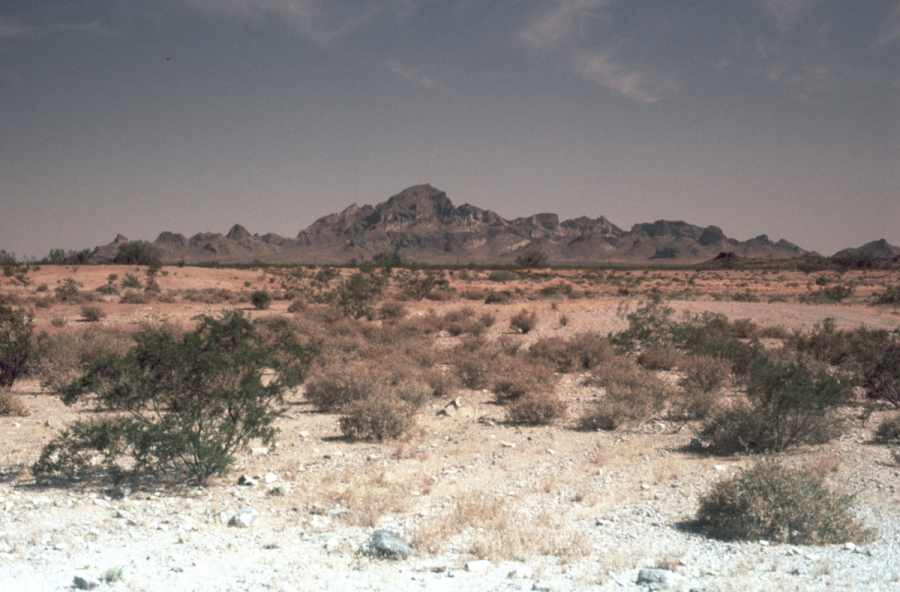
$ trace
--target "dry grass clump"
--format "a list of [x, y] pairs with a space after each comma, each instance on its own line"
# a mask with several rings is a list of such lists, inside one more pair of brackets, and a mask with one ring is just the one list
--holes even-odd
[[26, 407], [11, 393], [7, 391], [0, 391], [0, 416], [11, 416], [24, 417], [30, 415], [30, 413]]
[[407, 307], [401, 302], [394, 300], [390, 300], [383, 303], [379, 308], [378, 313], [379, 318], [387, 320], [402, 319], [406, 317], [409, 312]]
[[68, 383], [89, 364], [108, 354], [124, 355], [133, 344], [130, 334], [120, 329], [108, 327], [90, 326], [82, 331], [62, 333], [51, 335], [43, 333], [35, 340], [34, 348], [29, 364], [29, 373], [40, 380], [43, 387], [56, 390]]
[[81, 315], [85, 322], [97, 322], [106, 317], [106, 313], [98, 306], [92, 306], [84, 305], [81, 310]]
[[728, 386], [731, 380], [731, 365], [725, 361], [708, 355], [701, 355], [684, 359], [678, 363], [677, 368], [683, 375], [680, 382], [681, 386], [688, 390], [695, 390], [703, 392], [716, 392]]
[[500, 356], [496, 360], [496, 366], [490, 388], [493, 393], [502, 401], [510, 401], [517, 400], [529, 394], [537, 394], [552, 393], [559, 379], [547, 363], [524, 359], [517, 357]]
[[416, 414], [423, 399], [405, 400], [400, 396], [386, 391], [379, 391], [372, 397], [352, 402], [343, 408], [339, 424], [342, 434], [350, 440], [383, 440], [397, 438], [410, 431], [416, 424]]
[[873, 532], [864, 528], [852, 514], [853, 496], [836, 494], [825, 487], [822, 477], [802, 470], [792, 469], [774, 461], [763, 461], [744, 471], [736, 477], [720, 482], [701, 498], [696, 521], [699, 529], [711, 536], [727, 540], [763, 540], [793, 544], [837, 544], [847, 542], [865, 542], [872, 539]]
[[527, 334], [536, 327], [538, 320], [537, 314], [535, 312], [524, 309], [514, 315], [510, 320], [510, 328], [518, 331], [523, 334]]
[[631, 358], [617, 356], [599, 365], [585, 382], [586, 385], [603, 387], [607, 393], [579, 418], [578, 427], [587, 430], [613, 430], [630, 421], [642, 421], [661, 410], [673, 394], [671, 387], [652, 373], [642, 368]]
[[498, 345], [480, 336], [473, 336], [466, 338], [450, 351], [450, 361], [455, 365], [458, 378], [464, 387], [471, 389], [481, 389], [486, 388], [490, 385], [492, 376], [496, 369], [496, 360], [502, 353]]
[[611, 346], [606, 338], [594, 332], [581, 332], [567, 339], [560, 337], [546, 337], [538, 339], [529, 347], [529, 354], [534, 358], [546, 360], [554, 364], [557, 371], [563, 373], [577, 372], [591, 369], [605, 360], [611, 358], [613, 354]]

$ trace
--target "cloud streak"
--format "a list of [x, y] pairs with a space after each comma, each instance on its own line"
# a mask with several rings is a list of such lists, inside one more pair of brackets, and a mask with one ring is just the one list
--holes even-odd
[[61, 23], [42, 25], [27, 25], [13, 19], [0, 15], [0, 39], [12, 40], [33, 38], [38, 36], [64, 32], [103, 35], [118, 35], [118, 33], [106, 30], [99, 21], [84, 23]]
[[554, 48], [574, 37], [580, 37], [585, 34], [590, 24], [599, 20], [604, 20], [608, 17], [601, 11], [610, 4], [612, 0], [559, 0], [554, 8], [542, 14], [532, 22], [530, 26], [520, 32], [520, 38], [527, 44], [536, 48]]
[[577, 74], [593, 83], [615, 91], [629, 98], [645, 104], [651, 104], [672, 96], [679, 90], [680, 84], [674, 77], [668, 78], [658, 75], [652, 71], [629, 67], [617, 61], [615, 55], [611, 52], [604, 51], [600, 52], [586, 52], [574, 57], [574, 69]]
[[409, 67], [395, 60], [389, 60], [386, 64], [389, 69], [397, 76], [413, 84], [427, 88], [434, 88], [438, 86], [438, 79], [434, 77], [425, 76], [415, 69]]
[[891, 45], [900, 39], [900, 2], [888, 13], [886, 21], [873, 44], [874, 47], [879, 48]]
[[372, 2], [356, 3], [349, 3], [336, 0], [187, 0], [195, 7], [203, 11], [233, 18], [242, 18], [259, 21], [273, 17], [302, 37], [320, 45], [328, 45], [362, 27], [373, 18], [379, 9], [377, 4]]

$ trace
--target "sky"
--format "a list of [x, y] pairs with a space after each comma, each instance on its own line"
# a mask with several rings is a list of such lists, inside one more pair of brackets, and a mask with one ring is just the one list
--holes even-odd
[[53, 248], [81, 249], [109, 243], [120, 232], [130, 239], [154, 240], [160, 232], [226, 232], [237, 222], [253, 233], [293, 236], [319, 218], [353, 204], [376, 204], [412, 185], [431, 183], [458, 205], [470, 203], [510, 219], [550, 211], [564, 218], [605, 216], [621, 228], [662, 219], [718, 226], [730, 237], [744, 241], [764, 233], [825, 255], [882, 238], [900, 246], [900, 0], [687, 0], [153, 0], [1, 0], [0, 5], [0, 247], [23, 257], [44, 257]]

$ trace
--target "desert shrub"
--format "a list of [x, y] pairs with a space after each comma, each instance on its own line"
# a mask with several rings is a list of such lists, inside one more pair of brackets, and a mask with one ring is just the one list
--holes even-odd
[[0, 416], [13, 416], [24, 417], [30, 414], [26, 407], [22, 405], [15, 395], [5, 390], [0, 390]]
[[875, 433], [875, 441], [882, 443], [896, 443], [900, 442], [900, 415], [896, 415], [896, 416], [883, 420], [879, 425]]
[[646, 349], [639, 354], [637, 360], [639, 364], [648, 370], [664, 370], [669, 371], [675, 369], [683, 359], [678, 350], [671, 346], [658, 346]]
[[640, 367], [629, 357], [613, 357], [597, 366], [585, 382], [586, 385], [604, 387], [606, 392], [602, 398], [583, 414], [579, 421], [579, 426], [583, 429], [599, 429], [612, 430], [629, 421], [642, 421], [663, 409], [667, 401], [673, 397], [674, 393], [666, 383], [651, 372]]
[[96, 411], [106, 414], [100, 420], [74, 422], [46, 445], [32, 470], [36, 477], [60, 473], [72, 477], [88, 473], [99, 454], [101, 467], [115, 479], [167, 473], [199, 479], [225, 472], [233, 462], [235, 453], [254, 439], [271, 444], [276, 434], [272, 424], [282, 413], [284, 391], [302, 381], [313, 352], [298, 345], [289, 331], [264, 344], [251, 323], [235, 310], [218, 319], [202, 317], [196, 329], [179, 337], [165, 329], [146, 329], [133, 335], [136, 344], [125, 356], [109, 355], [95, 361], [84, 373], [61, 391], [64, 404], [71, 405], [93, 392]]
[[106, 313], [99, 307], [95, 306], [86, 306], [81, 307], [81, 315], [85, 322], [97, 322], [101, 320], [106, 317]]
[[865, 542], [871, 539], [872, 533], [864, 528], [852, 514], [853, 496], [835, 494], [825, 487], [822, 476], [790, 468], [773, 461], [764, 461], [742, 471], [740, 475], [717, 483], [712, 489], [701, 497], [696, 522], [700, 530], [711, 536], [727, 540], [763, 540], [792, 544], [836, 544], [850, 541]]
[[426, 383], [431, 389], [432, 396], [437, 397], [442, 397], [449, 396], [456, 392], [460, 387], [460, 381], [458, 377], [455, 373], [445, 371], [443, 367], [434, 366], [425, 371], [423, 378]]
[[507, 417], [509, 422], [528, 425], [546, 425], [557, 419], [565, 417], [567, 409], [567, 403], [551, 391], [533, 391], [517, 399], [507, 407]]
[[563, 373], [577, 372], [592, 369], [603, 361], [612, 357], [612, 349], [607, 339], [597, 333], [589, 332], [581, 332], [567, 339], [560, 337], [546, 337], [537, 339], [529, 348], [529, 354], [534, 358], [546, 360], [555, 365], [556, 371]]
[[306, 310], [307, 306], [307, 302], [302, 298], [297, 298], [293, 299], [287, 309], [287, 312], [293, 314], [302, 312]]
[[466, 338], [450, 351], [450, 361], [455, 365], [457, 376], [464, 387], [470, 389], [483, 389], [489, 386], [493, 373], [496, 369], [495, 362], [501, 353], [499, 344], [493, 344], [481, 337], [474, 336]]
[[449, 311], [442, 317], [446, 323], [458, 323], [472, 318], [475, 314], [475, 310], [469, 306], [465, 306], [461, 308]]
[[306, 397], [319, 411], [330, 412], [337, 411], [346, 405], [355, 401], [369, 399], [390, 380], [386, 373], [374, 363], [367, 361], [346, 361], [341, 360], [313, 370], [306, 382]]
[[886, 287], [884, 292], [878, 293], [874, 293], [872, 296], [871, 305], [895, 305], [900, 304], [900, 283], [896, 286], [890, 287], [891, 286]]
[[48, 285], [43, 283], [38, 285], [35, 289], [35, 291], [39, 293], [46, 292], [49, 290]]
[[549, 258], [547, 254], [541, 251], [535, 250], [527, 251], [516, 257], [515, 262], [516, 267], [521, 268], [540, 268], [546, 266]]
[[529, 333], [537, 324], [538, 319], [536, 313], [523, 308], [522, 310], [514, 315], [510, 320], [510, 328], [511, 328], [525, 334]]
[[445, 289], [436, 288], [431, 291], [426, 295], [426, 299], [437, 302], [442, 302], [451, 301], [456, 299], [456, 295], [453, 291]]
[[408, 308], [401, 302], [393, 300], [382, 303], [379, 309], [379, 316], [383, 319], [404, 319], [409, 313]]
[[100, 294], [105, 295], [118, 295], [119, 291], [118, 287], [112, 284], [105, 284], [98, 287], [95, 291]]
[[518, 275], [510, 271], [502, 270], [496, 270], [491, 272], [488, 276], [488, 281], [504, 283], [508, 281], [513, 281], [518, 279]]
[[355, 319], [361, 318], [370, 314], [375, 302], [382, 292], [385, 286], [385, 279], [380, 276], [371, 275], [360, 273], [355, 273], [342, 281], [335, 290], [337, 306], [346, 314]]
[[900, 409], [900, 343], [892, 342], [883, 349], [880, 354], [872, 357], [865, 366], [863, 379], [867, 394], [870, 398], [883, 400]]
[[490, 389], [501, 401], [508, 400], [516, 400], [530, 394], [553, 392], [558, 379], [554, 374], [552, 368], [545, 363], [536, 363], [535, 361], [503, 356], [497, 359], [495, 371], [491, 383]]
[[490, 290], [484, 299], [484, 304], [506, 304], [512, 300], [512, 294], [508, 291], [496, 291]]
[[783, 365], [768, 361], [756, 366], [751, 373], [747, 394], [750, 404], [742, 404], [723, 411], [710, 419], [703, 427], [700, 434], [701, 438], [710, 442], [713, 449], [719, 453], [781, 451], [791, 446], [802, 444], [824, 443], [840, 434], [840, 422], [834, 412], [844, 399], [844, 390], [836, 380], [825, 372], [812, 372], [799, 363]]
[[132, 290], [128, 290], [123, 294], [119, 300], [119, 304], [145, 304], [149, 303], [151, 298], [148, 294]]
[[397, 281], [402, 293], [416, 301], [420, 301], [426, 297], [438, 284], [438, 280], [434, 275], [429, 273], [424, 274], [405, 270], [398, 274]]
[[834, 303], [838, 303], [853, 295], [854, 290], [852, 286], [838, 285], [799, 295], [798, 300], [802, 303], [821, 304]]
[[356, 401], [348, 405], [343, 409], [339, 424], [342, 433], [346, 438], [354, 440], [382, 440], [398, 438], [413, 429], [416, 424], [416, 413], [418, 406], [413, 403], [387, 393], [382, 393], [377, 396]]
[[679, 385], [688, 390], [695, 390], [703, 392], [716, 392], [730, 384], [731, 370], [729, 363], [711, 356], [696, 356], [690, 358], [682, 359], [676, 366], [683, 375]]
[[271, 303], [272, 297], [266, 290], [255, 290], [250, 295], [250, 300], [255, 309], [260, 310], [268, 309]]
[[479, 315], [478, 320], [485, 328], [489, 328], [494, 325], [496, 319], [495, 315], [489, 312], [486, 312]]
[[79, 295], [78, 284], [74, 279], [69, 277], [63, 279], [61, 284], [54, 289], [57, 298], [62, 302], [73, 300]]
[[51, 325], [54, 327], [63, 327], [67, 325], [68, 321], [66, 317], [60, 316], [53, 316], [51, 319]]
[[161, 259], [162, 253], [159, 248], [150, 243], [139, 241], [131, 241], [120, 245], [114, 258], [112, 263], [126, 265], [145, 265], [157, 267], [161, 265]]
[[484, 290], [471, 289], [460, 292], [460, 297], [467, 300], [478, 301], [484, 301], [487, 296], [489, 292]]
[[139, 278], [134, 275], [130, 273], [126, 273], [125, 276], [120, 283], [123, 289], [142, 289], [143, 285]]
[[629, 328], [612, 336], [610, 340], [622, 353], [631, 353], [643, 348], [669, 345], [671, 340], [670, 317], [674, 311], [663, 302], [658, 295], [645, 302], [640, 304], [634, 312], [627, 314], [626, 318], [629, 322]]
[[10, 388], [32, 354], [33, 315], [29, 312], [22, 309], [15, 309], [5, 306], [0, 306], [0, 388]]
[[92, 326], [78, 333], [63, 333], [51, 335], [42, 332], [35, 340], [31, 361], [29, 363], [29, 373], [40, 380], [43, 387], [54, 390], [58, 390], [89, 365], [107, 355], [125, 355], [132, 344], [131, 336], [119, 329]]

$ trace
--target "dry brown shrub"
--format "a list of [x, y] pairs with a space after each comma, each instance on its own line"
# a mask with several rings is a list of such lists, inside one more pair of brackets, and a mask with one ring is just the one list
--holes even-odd
[[630, 358], [616, 356], [599, 365], [584, 384], [604, 387], [607, 393], [590, 409], [585, 412], [579, 420], [579, 428], [584, 429], [614, 429], [629, 421], [642, 421], [661, 410], [669, 399], [673, 398], [673, 390], [666, 383], [651, 372], [640, 367]]
[[448, 397], [454, 395], [461, 385], [458, 376], [454, 373], [441, 366], [434, 366], [425, 370], [424, 377], [425, 381], [431, 389], [431, 395], [435, 397]]
[[7, 391], [0, 391], [0, 416], [11, 416], [24, 417], [30, 415], [29, 411], [18, 399], [15, 395]]
[[43, 387], [57, 390], [69, 382], [91, 363], [108, 354], [124, 355], [133, 344], [129, 333], [120, 329], [109, 327], [91, 326], [79, 332], [60, 333], [53, 335], [42, 334], [36, 339], [32, 357], [29, 363], [29, 373], [40, 380]]
[[402, 303], [395, 300], [390, 300], [383, 303], [379, 308], [379, 318], [384, 319], [404, 319], [408, 314], [408, 308]]
[[353, 361], [336, 360], [314, 370], [306, 381], [306, 397], [319, 411], [330, 412], [337, 411], [350, 403], [371, 398], [386, 384], [390, 384], [390, 378], [387, 372], [368, 361], [357, 360]]
[[501, 356], [496, 359], [494, 373], [490, 388], [493, 393], [501, 400], [515, 400], [530, 394], [541, 394], [552, 393], [558, 380], [551, 367], [546, 363], [514, 357]]
[[568, 339], [560, 337], [547, 337], [538, 339], [529, 347], [529, 353], [532, 357], [549, 361], [554, 364], [558, 372], [567, 373], [589, 370], [614, 355], [607, 339], [599, 334], [592, 332], [581, 332]]
[[515, 314], [510, 320], [510, 328], [518, 331], [523, 334], [527, 334], [536, 327], [538, 320], [537, 314], [533, 311], [522, 309], [519, 313]]
[[457, 296], [456, 293], [448, 290], [438, 289], [434, 289], [426, 295], [426, 299], [431, 301], [442, 302], [455, 300]]
[[151, 296], [145, 292], [141, 292], [132, 290], [128, 290], [123, 294], [119, 300], [119, 304], [148, 304], [151, 300]]
[[709, 393], [719, 391], [731, 384], [731, 364], [724, 360], [705, 355], [701, 355], [683, 359], [679, 362], [677, 368], [683, 375], [680, 384], [687, 390], [695, 390]]
[[460, 293], [461, 297], [467, 300], [479, 301], [483, 301], [487, 296], [488, 292], [484, 290], [476, 290], [467, 290]]
[[475, 310], [469, 306], [465, 306], [461, 308], [452, 310], [446, 313], [443, 318], [446, 323], [460, 323], [469, 319], [475, 316]]
[[641, 352], [638, 358], [638, 363], [648, 370], [663, 370], [670, 371], [676, 368], [683, 358], [676, 348], [669, 346], [662, 346], [649, 348]]
[[339, 423], [342, 434], [350, 440], [383, 440], [397, 438], [411, 431], [416, 426], [416, 415], [419, 405], [387, 391], [381, 391], [369, 398], [355, 401], [344, 407]]
[[507, 417], [510, 422], [529, 425], [546, 425], [557, 419], [565, 417], [567, 410], [567, 403], [551, 391], [534, 391], [526, 394], [514, 401], [507, 409]]
[[499, 347], [483, 338], [484, 337], [465, 337], [462, 342], [451, 350], [450, 359], [456, 368], [457, 375], [464, 386], [470, 389], [481, 389], [489, 386], [492, 375], [495, 370], [495, 361], [501, 353]]

